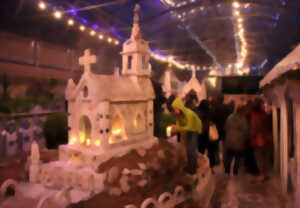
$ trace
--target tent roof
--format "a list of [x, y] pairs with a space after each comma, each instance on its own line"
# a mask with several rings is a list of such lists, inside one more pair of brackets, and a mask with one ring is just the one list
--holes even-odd
[[278, 78], [289, 71], [294, 70], [300, 70], [300, 44], [291, 52], [277, 64], [275, 66], [269, 73], [267, 73], [263, 80], [260, 83], [260, 87], [263, 87], [268, 84], [271, 84], [271, 82]]

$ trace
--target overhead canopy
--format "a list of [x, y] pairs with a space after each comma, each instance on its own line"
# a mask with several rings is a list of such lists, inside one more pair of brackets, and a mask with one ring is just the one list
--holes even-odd
[[284, 74], [292, 70], [300, 70], [300, 43], [299, 45], [275, 66], [264, 78], [260, 83], [260, 87], [263, 87], [268, 84], [272, 84], [270, 83], [275, 80]]
[[[233, 12], [233, 0], [43, 0], [51, 5], [51, 8], [63, 10], [64, 21], [58, 21], [53, 18], [52, 10], [49, 8], [42, 12], [37, 7], [38, 1], [11, 0], [1, 4], [0, 11], [1, 24], [0, 29], [15, 31], [32, 36], [37, 33], [38, 38], [54, 41], [53, 42], [71, 45], [76, 45], [76, 41], [80, 41], [83, 33], [73, 28], [68, 27], [65, 21], [69, 17], [75, 17], [76, 21], [105, 34], [111, 34], [123, 41], [129, 37], [132, 23], [133, 8], [136, 3], [141, 4], [141, 25], [144, 39], [149, 41], [152, 50], [157, 50], [160, 54], [171, 55], [184, 63], [195, 64], [201, 66], [212, 66], [216, 62], [222, 66], [227, 66], [231, 64], [235, 64], [240, 51], [241, 39], [247, 43], [247, 54], [245, 58], [245, 65], [251, 66], [252, 74], [260, 74], [271, 68], [292, 48], [300, 42], [300, 0], [236, 0], [239, 4], [239, 17], [243, 19], [243, 40], [238, 36], [236, 18]], [[92, 9], [80, 10], [87, 7]]]

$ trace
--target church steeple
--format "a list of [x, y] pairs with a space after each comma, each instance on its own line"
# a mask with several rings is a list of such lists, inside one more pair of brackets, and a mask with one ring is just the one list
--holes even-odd
[[123, 57], [122, 62], [123, 63], [122, 68], [122, 75], [146, 76], [150, 76], [150, 66], [149, 62], [150, 58], [150, 52], [148, 43], [144, 40], [142, 38], [141, 32], [139, 24], [139, 16], [140, 6], [137, 4], [135, 7], [134, 11], [133, 26], [131, 31], [131, 35], [130, 39], [126, 41], [123, 45], [123, 49], [122, 53], [121, 53]]
[[136, 4], [134, 11], [134, 16], [133, 25], [131, 33], [131, 39], [133, 40], [137, 40], [142, 39], [142, 37], [139, 25], [139, 15], [140, 5]]

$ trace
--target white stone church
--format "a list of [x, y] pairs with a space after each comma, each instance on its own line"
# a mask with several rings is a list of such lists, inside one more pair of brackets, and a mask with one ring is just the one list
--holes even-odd
[[147, 42], [142, 39], [139, 24], [139, 15], [138, 17], [139, 5], [135, 9], [134, 23], [132, 31], [131, 38], [124, 43], [122, 54], [123, 59], [122, 74], [116, 73], [113, 75], [102, 75], [94, 74], [91, 70], [91, 64], [96, 63], [96, 56], [90, 54], [90, 50], [85, 50], [84, 56], [79, 59], [79, 63], [84, 66], [84, 72], [78, 84], [76, 86], [73, 80], [69, 80], [66, 92], [66, 98], [68, 101], [68, 124], [70, 128], [68, 144], [59, 146], [59, 161], [49, 163], [41, 165], [41, 175], [31, 176], [33, 182], [40, 181], [45, 185], [49, 184], [66, 185], [82, 189], [93, 190], [98, 190], [101, 183], [94, 183], [93, 181], [101, 180], [101, 176], [96, 171], [100, 164], [114, 157], [122, 156], [134, 149], [145, 149], [150, 148], [159, 141], [153, 136], [153, 101], [155, 96], [152, 84], [150, 78], [150, 66], [149, 61], [150, 57], [149, 46]]

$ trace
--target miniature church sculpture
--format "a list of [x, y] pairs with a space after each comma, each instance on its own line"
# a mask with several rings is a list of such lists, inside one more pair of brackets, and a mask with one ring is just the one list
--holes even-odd
[[80, 65], [84, 66], [84, 72], [79, 82], [76, 86], [72, 79], [69, 80], [66, 91], [66, 98], [68, 102], [68, 110], [69, 140], [68, 144], [59, 146], [59, 161], [43, 164], [41, 168], [41, 182], [44, 184], [53, 183], [75, 187], [86, 188], [90, 190], [97, 189], [97, 184], [90, 181], [96, 181], [101, 176], [96, 172], [99, 165], [113, 157], [119, 157], [124, 155], [134, 149], [145, 149], [150, 148], [159, 141], [153, 136], [153, 101], [155, 96], [152, 84], [150, 78], [150, 65], [149, 63], [150, 55], [148, 43], [142, 39], [139, 24], [139, 17], [138, 13], [140, 8], [137, 4], [134, 11], [134, 22], [132, 30], [131, 38], [123, 44], [122, 59], [122, 75], [104, 75], [94, 74], [91, 69], [91, 64], [96, 63], [96, 56], [90, 54], [90, 50], [84, 50], [84, 56], [79, 58]]

